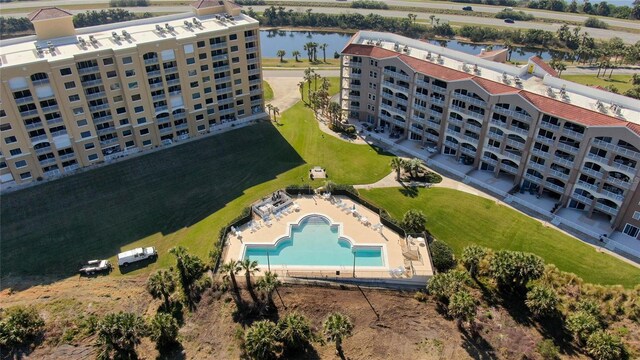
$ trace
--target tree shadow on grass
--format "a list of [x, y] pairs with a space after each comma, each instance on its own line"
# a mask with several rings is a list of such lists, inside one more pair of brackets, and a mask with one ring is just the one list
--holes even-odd
[[[0, 208], [2, 218], [0, 250], [0, 261], [3, 275], [31, 275], [44, 277], [17, 286], [25, 289], [34, 285], [54, 282], [72, 276], [77, 270], [74, 265], [81, 261], [97, 258], [109, 258], [127, 248], [129, 244], [145, 238], [171, 234], [195, 224], [224, 207], [228, 203], [241, 196], [246, 189], [274, 179], [280, 174], [304, 164], [304, 160], [270, 123], [262, 122], [255, 125], [208, 137], [137, 157], [30, 188], [3, 195]], [[212, 229], [216, 234], [207, 234], [206, 239], [213, 243], [219, 229]], [[144, 246], [156, 245], [150, 239]]]
[[419, 192], [418, 188], [413, 186], [407, 186], [404, 184], [402, 184], [402, 188], [397, 189], [403, 196], [407, 197], [414, 198], [418, 196]]
[[468, 353], [471, 358], [478, 360], [489, 360], [498, 359], [495, 353], [495, 350], [492, 345], [487, 342], [481, 335], [472, 336], [468, 331], [462, 329], [461, 334], [463, 342], [462, 345], [463, 349]]

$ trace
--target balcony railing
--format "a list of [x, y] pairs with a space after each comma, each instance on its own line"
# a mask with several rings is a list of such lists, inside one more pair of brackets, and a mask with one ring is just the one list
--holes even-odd
[[45, 134], [41, 135], [39, 135], [31, 137], [30, 136], [30, 140], [32, 143], [33, 144], [43, 141], [47, 141], [48, 139], [47, 135]]
[[624, 196], [621, 194], [616, 193], [605, 189], [604, 188], [600, 191], [600, 195], [601, 194], [608, 198], [612, 200], [621, 202], [624, 200]]
[[477, 133], [480, 133], [482, 129], [481, 127], [471, 124], [467, 123], [465, 126], [466, 129]]
[[97, 105], [89, 106], [89, 110], [92, 112], [98, 111], [106, 109], [107, 109], [111, 106], [108, 104], [99, 104], [101, 105]]
[[92, 66], [78, 69], [78, 73], [82, 75], [92, 73], [98, 72], [99, 70], [99, 66], [95, 65], [97, 66]]
[[45, 113], [53, 112], [59, 110], [59, 106], [56, 104], [57, 105], [53, 105], [45, 107], [42, 108], [42, 112]]
[[528, 167], [539, 171], [542, 173], [544, 173], [546, 169], [546, 166], [532, 161], [529, 161], [528, 163]]
[[426, 125], [435, 129], [439, 129], [441, 124], [442, 123], [438, 120], [437, 119], [435, 120], [428, 119]]
[[459, 144], [448, 140], [446, 140], [445, 139], [444, 144], [447, 146], [454, 149], [457, 149]]
[[629, 174], [635, 175], [636, 169], [637, 168], [626, 165], [623, 163], [616, 162], [615, 159], [611, 166], [618, 170], [625, 172]]
[[503, 154], [503, 155], [517, 163], [519, 163], [521, 160], [521, 155], [516, 154], [509, 151], [505, 151]]
[[51, 132], [51, 136], [54, 137], [66, 135], [68, 134], [67, 130], [61, 130], [57, 131]]
[[439, 138], [440, 137], [434, 134], [429, 133], [425, 133], [425, 137], [430, 140], [434, 142], [438, 142]]
[[626, 189], [629, 189], [631, 185], [630, 182], [625, 181], [611, 176], [609, 176], [606, 178], [606, 182], [607, 182], [614, 185], [619, 186]]
[[542, 182], [542, 178], [540, 178], [528, 173], [525, 173], [524, 178], [536, 184], [541, 184]]
[[169, 80], [166, 82], [168, 86], [171, 86], [180, 84], [180, 79], [171, 79], [173, 80]]
[[429, 96], [421, 93], [415, 93], [414, 96], [415, 98], [423, 100], [429, 100]]
[[446, 94], [447, 93], [447, 89], [443, 87], [437, 86], [439, 85], [432, 84], [431, 86], [432, 90], [438, 92], [442, 94]]
[[622, 155], [629, 158], [636, 159], [640, 159], [640, 153], [633, 150], [629, 149], [594, 138], [592, 142], [599, 147], [604, 149], [611, 150], [617, 154]]
[[398, 90], [408, 94], [409, 92], [409, 88], [400, 86], [387, 81], [382, 81], [383, 85], [392, 89]]
[[20, 112], [20, 114], [22, 117], [26, 117], [31, 116], [39, 114], [38, 113], [37, 109], [33, 109], [35, 110], [29, 110]]
[[25, 128], [29, 130], [42, 128], [45, 125], [41, 122], [35, 122], [37, 123], [25, 124]]
[[518, 168], [510, 165], [509, 164], [501, 163], [500, 165], [500, 169], [501, 169], [515, 175], [518, 173]]
[[608, 165], [608, 159], [604, 157], [592, 153], [588, 153], [587, 156], [588, 159], [598, 162], [603, 164]]
[[439, 105], [443, 106], [445, 103], [446, 102], [442, 99], [434, 97], [430, 97], [430, 101], [432, 104]]
[[550, 153], [542, 150], [540, 149], [534, 148], [530, 151], [535, 155], [545, 159], [548, 159], [551, 155]]
[[173, 128], [170, 126], [168, 127], [164, 127], [166, 128], [159, 129], [159, 133], [161, 134], [165, 134], [173, 132]]
[[572, 146], [568, 144], [566, 144], [562, 142], [558, 142], [557, 147], [559, 149], [561, 149], [570, 153], [577, 154], [580, 148]]
[[96, 125], [112, 120], [112, 115], [105, 115], [107, 116], [98, 117], [94, 118], [93, 121], [95, 125]]
[[82, 86], [87, 87], [91, 87], [93, 86], [102, 84], [102, 79], [96, 79], [94, 80], [89, 80], [81, 82]]
[[93, 100], [102, 98], [106, 97], [106, 92], [102, 91], [100, 92], [89, 94], [86, 95], [86, 99], [89, 100]]
[[34, 80], [32, 82], [33, 86], [45, 85], [50, 83], [50, 81], [47, 77], [46, 79]]
[[569, 174], [566, 174], [560, 171], [555, 170], [551, 169], [549, 172], [549, 176], [563, 180], [568, 180], [569, 178]]
[[544, 187], [548, 189], [553, 190], [561, 194], [565, 193], [564, 192], [564, 187], [558, 185], [545, 180]]
[[504, 115], [511, 116], [512, 118], [520, 120], [524, 122], [529, 123], [533, 120], [531, 116], [515, 111], [509, 109], [505, 109], [494, 105], [492, 108], [494, 112]]
[[563, 165], [570, 168], [573, 166], [574, 162], [573, 160], [568, 159], [556, 156], [553, 160], [556, 163], [560, 165]]
[[485, 101], [469, 96], [458, 93], [454, 91], [452, 94], [454, 98], [473, 104], [484, 108], [487, 104]]
[[45, 166], [57, 163], [55, 158], [46, 158], [42, 160], [39, 160], [39, 164], [42, 166]]
[[597, 209], [611, 215], [615, 217], [618, 213], [618, 209], [614, 208], [598, 202], [596, 202], [595, 209]]
[[46, 121], [47, 123], [47, 125], [54, 125], [63, 123], [63, 121], [62, 117], [55, 117], [57, 118], [53, 118]]
[[571, 198], [572, 198], [581, 202], [585, 204], [586, 205], [591, 206], [593, 202], [594, 199], [575, 193], [571, 194]]
[[536, 141], [537, 141], [544, 144], [549, 144], [547, 145], [553, 144], [554, 140], [551, 138], [546, 137], [539, 135], [536, 137]]
[[60, 155], [59, 157], [61, 161], [69, 160], [70, 159], [75, 158], [75, 153], [67, 153], [69, 154]]
[[599, 171], [596, 171], [592, 169], [585, 167], [584, 166], [581, 170], [584, 174], [588, 175], [597, 179], [601, 179], [604, 175], [604, 173]]
[[161, 71], [159, 70], [153, 70], [155, 71], [151, 71], [147, 72], [147, 76], [150, 78], [161, 76]]
[[53, 151], [53, 150], [50, 145], [51, 144], [45, 144], [47, 145], [40, 148], [34, 150], [37, 155], [40, 155], [48, 153]]
[[144, 64], [147, 65], [157, 64], [158, 62], [158, 57], [155, 57], [147, 59], [144, 60]]
[[476, 151], [466, 147], [462, 146], [461, 145], [460, 150], [461, 152], [472, 157], [475, 157], [476, 155]]
[[430, 83], [424, 81], [420, 79], [416, 79], [415, 82], [415, 84], [422, 87], [426, 89], [427, 88], [430, 86]]
[[448, 121], [450, 124], [462, 127], [464, 125], [463, 121], [450, 116], [448, 119]]
[[217, 43], [211, 44], [211, 49], [219, 49], [226, 48], [227, 46], [227, 42], [221, 42]]
[[549, 122], [543, 121], [540, 122], [540, 127], [541, 127], [548, 130], [554, 131], [558, 131], [560, 128], [560, 126], [558, 125], [553, 124]]
[[219, 61], [226, 60], [228, 58], [228, 54], [222, 54], [218, 55], [212, 56], [212, 61]]
[[164, 71], [165, 75], [173, 74], [178, 72], [178, 68], [177, 66], [174, 66], [170, 67], [164, 68]]
[[576, 184], [584, 188], [596, 193], [598, 192], [598, 186], [594, 185], [595, 184], [590, 184], [582, 180], [578, 180]]
[[487, 156], [483, 156], [482, 159], [482, 161], [491, 165], [496, 166], [498, 162], [498, 161]]
[[384, 69], [383, 72], [384, 74], [400, 79], [407, 81], [411, 80], [410, 79], [408, 75], [402, 74], [398, 72], [393, 71], [386, 69]]
[[581, 140], [584, 136], [584, 134], [572, 130], [566, 129], [568, 128], [563, 128], [562, 131], [563, 134], [573, 138], [576, 139]]
[[34, 102], [34, 100], [33, 96], [26, 96], [24, 97], [15, 99], [15, 103], [18, 104], [30, 103]]
[[515, 148], [520, 149], [524, 149], [525, 145], [525, 143], [517, 141], [512, 139], [508, 139], [507, 142], [507, 144]]
[[119, 141], [117, 137], [113, 138], [100, 141], [100, 144], [102, 147], [110, 145], [117, 143]]
[[464, 140], [465, 141], [472, 144], [477, 145], [479, 141], [479, 139], [468, 135], [463, 135], [462, 137]]
[[500, 134], [496, 132], [492, 131], [488, 131], [490, 132], [487, 132], [487, 136], [491, 139], [498, 140], [498, 141], [502, 141], [504, 134]]

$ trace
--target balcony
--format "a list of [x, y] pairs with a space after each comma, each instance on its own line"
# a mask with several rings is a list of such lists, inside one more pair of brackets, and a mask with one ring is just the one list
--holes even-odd
[[453, 142], [448, 140], [446, 140], [445, 139], [444, 144], [447, 146], [453, 149], [458, 149], [458, 146], [459, 144]]
[[487, 156], [483, 156], [482, 159], [482, 161], [488, 164], [495, 166], [497, 165], [498, 161]]
[[[406, 111], [384, 104], [381, 104], [380, 107], [389, 111], [395, 112], [395, 113], [403, 116], [406, 115]], [[360, 108], [358, 105], [358, 109]]]
[[598, 162], [602, 164], [608, 165], [608, 159], [604, 157], [592, 153], [588, 153], [587, 156], [588, 159]]
[[164, 106], [158, 106], [154, 108], [154, 111], [156, 115], [163, 112], [168, 112], [168, 106], [166, 105], [162, 105]]
[[48, 153], [53, 151], [50, 145], [51, 144], [47, 144], [47, 145], [38, 149], [35, 149], [35, 153], [38, 155], [40, 155]]
[[420, 79], [416, 79], [415, 82], [415, 84], [422, 87], [426, 89], [430, 87], [430, 83], [424, 81]]
[[188, 128], [188, 123], [181, 123], [183, 124], [179, 124], [175, 126], [176, 130], [180, 130]]
[[400, 86], [387, 81], [383, 81], [382, 84], [387, 87], [396, 90], [401, 91], [407, 94], [409, 93], [409, 88]]
[[439, 139], [439, 137], [437, 135], [429, 133], [425, 133], [425, 137], [429, 140], [437, 143]]
[[534, 148], [530, 151], [535, 155], [545, 159], [548, 159], [551, 155], [550, 153], [542, 150], [540, 149]]
[[154, 101], [154, 102], [162, 100], [166, 98], [166, 95], [164, 94], [158, 94], [160, 95], [156, 95], [152, 96], [152, 101]]
[[503, 115], [510, 116], [514, 119], [516, 119], [524, 122], [529, 123], [533, 120], [531, 116], [515, 111], [496, 106], [494, 105], [492, 108], [494, 112], [498, 113]]
[[532, 161], [529, 161], [528, 163], [528, 167], [532, 169], [534, 169], [542, 173], [544, 173], [546, 169], [546, 166]]
[[600, 194], [604, 195], [607, 198], [611, 200], [620, 202], [624, 201], [624, 196], [621, 194], [616, 193], [605, 189], [603, 188], [600, 192]]
[[574, 192], [570, 197], [578, 201], [579, 201], [588, 206], [591, 206], [592, 204], [594, 199], [593, 198], [589, 198], [585, 196], [578, 194]]
[[463, 138], [465, 142], [470, 143], [474, 145], [477, 145], [479, 141], [479, 139], [468, 135], [462, 135], [462, 140]]
[[353, 79], [360, 79], [361, 77], [361, 73], [358, 73], [352, 72], [348, 74], [347, 77]]
[[18, 98], [14, 100], [16, 104], [21, 104], [30, 103], [34, 102], [34, 100], [33, 96], [24, 96], [26, 97]]
[[212, 61], [219, 61], [226, 60], [228, 58], [228, 54], [222, 54], [218, 55], [212, 56]]
[[347, 65], [348, 66], [350, 67], [361, 68], [362, 64], [362, 62], [356, 61], [349, 61]]
[[554, 184], [548, 181], [545, 181], [544, 186], [547, 190], [548, 189], [555, 191], [560, 194], [563, 194], [565, 189], [564, 188], [564, 187]]
[[485, 101], [481, 100], [465, 95], [455, 92], [452, 93], [452, 94], [454, 98], [476, 105], [480, 107], [486, 107], [487, 103]]
[[154, 58], [144, 59], [144, 64], [147, 65], [157, 64], [158, 62], [158, 58], [156, 57], [152, 57]]
[[73, 164], [63, 167], [63, 168], [65, 172], [71, 172], [76, 170], [80, 168], [80, 165], [76, 163], [77, 164]]
[[516, 154], [509, 151], [506, 151], [502, 154], [506, 157], [512, 160], [517, 163], [519, 163], [521, 160], [521, 155]]
[[252, 59], [247, 59], [247, 64], [249, 65], [256, 64], [256, 66], [259, 62], [259, 58], [250, 58]]
[[233, 90], [234, 89], [230, 86], [222, 88], [219, 89], [216, 89], [216, 93], [219, 95], [227, 94], [232, 92]]
[[35, 110], [29, 110], [20, 112], [20, 115], [23, 117], [27, 117], [35, 115], [39, 114], [38, 113], [37, 109], [33, 109]]
[[629, 149], [600, 140], [593, 138], [592, 143], [603, 149], [611, 150], [617, 154], [622, 155], [628, 158], [635, 159], [640, 159], [640, 153]]
[[57, 163], [55, 158], [45, 158], [47, 159], [39, 160], [40, 167], [41, 166], [46, 166]]
[[500, 169], [512, 174], [517, 175], [518, 171], [518, 168], [504, 163], [501, 163], [500, 165]]
[[67, 153], [69, 154], [60, 155], [59, 157], [61, 161], [63, 161], [75, 158], [75, 153]]
[[513, 147], [521, 150], [524, 149], [525, 145], [525, 143], [521, 142], [511, 139], [507, 139], [507, 144]]
[[112, 115], [105, 115], [107, 116], [98, 117], [94, 118], [93, 121], [95, 125], [96, 125], [112, 120]]
[[173, 80], [169, 80], [166, 82], [168, 86], [179, 85], [180, 83], [180, 79], [171, 79]]
[[484, 146], [484, 150], [491, 151], [492, 151], [498, 154], [501, 154], [501, 149], [498, 147], [491, 145], [487, 144]]
[[393, 100], [398, 104], [399, 104], [403, 105], [408, 106], [408, 101], [397, 97], [396, 96]]
[[50, 82], [50, 81], [47, 77], [46, 79], [34, 80], [33, 79], [32, 84], [34, 87], [36, 86], [49, 84]]
[[262, 100], [260, 99], [256, 100], [251, 101], [250, 105], [253, 107], [256, 106], [262, 106]]
[[447, 93], [447, 89], [443, 87], [437, 86], [439, 85], [432, 84], [431, 87], [432, 90], [438, 92], [442, 94], [446, 94]]
[[89, 106], [89, 110], [92, 112], [108, 109], [110, 106], [108, 103], [107, 104], [103, 104], [91, 106]]
[[570, 137], [575, 139], [580, 140], [584, 137], [584, 134], [572, 130], [566, 129], [568, 128], [563, 128], [562, 130], [562, 134], [563, 134]]
[[182, 113], [179, 113], [172, 115], [172, 118], [175, 120], [179, 120], [186, 119], [186, 115], [188, 115], [184, 112], [180, 112]]
[[573, 167], [574, 161], [569, 159], [556, 156], [555, 156], [553, 160], [556, 163], [560, 165], [567, 166], [565, 167], [571, 168]]
[[636, 168], [634, 167], [629, 166], [624, 163], [623, 163], [615, 161], [610, 165], [614, 168], [621, 171], [626, 172], [626, 173], [631, 175], [635, 175], [636, 171]]
[[78, 73], [81, 75], [88, 74], [92, 73], [99, 72], [99, 66], [95, 65], [97, 66], [92, 66], [78, 69]]
[[428, 114], [434, 117], [439, 119], [442, 118], [443, 115], [444, 114], [433, 109], [429, 109]]
[[415, 98], [427, 101], [428, 99], [429, 101], [429, 96], [421, 93], [415, 93], [414, 96]]
[[170, 67], [164, 68], [164, 74], [166, 75], [173, 74], [178, 72], [178, 68], [177, 66], [174, 66]]
[[415, 103], [411, 106], [415, 109], [419, 110], [423, 112], [427, 112], [429, 110], [424, 106], [420, 105], [416, 103]]
[[62, 117], [58, 117], [54, 118], [47, 120], [47, 125], [54, 125], [63, 123], [63, 121]]
[[153, 70], [155, 71], [151, 71], [147, 72], [147, 76], [150, 78], [161, 76], [161, 71], [159, 70]]
[[441, 122], [438, 120], [434, 120], [428, 119], [426, 125], [437, 130], [438, 129], [440, 128]]
[[251, 85], [255, 85], [263, 83], [261, 79], [253, 79], [255, 80], [250, 80], [249, 83]]
[[602, 178], [604, 175], [604, 173], [599, 171], [596, 171], [592, 169], [585, 167], [583, 167], [581, 171], [583, 172], [581, 173], [588, 175], [597, 179], [602, 179]]
[[551, 169], [548, 175], [555, 178], [562, 180], [568, 180], [570, 176], [567, 174], [563, 173], [563, 172]]
[[528, 136], [529, 130], [520, 128], [518, 127], [512, 126], [507, 129], [507, 130], [520, 135], [524, 137], [526, 137]]
[[488, 131], [490, 132], [487, 132], [487, 136], [491, 139], [495, 140], [502, 141], [504, 134], [500, 134], [496, 132], [492, 131]]
[[[217, 43], [211, 44], [210, 48], [213, 49], [220, 49], [227, 48], [227, 42], [221, 42]], [[245, 40], [248, 41], [250, 40]]]
[[100, 141], [100, 144], [102, 147], [115, 144], [119, 142], [117, 137], [115, 138], [113, 138]]
[[577, 154], [579, 150], [579, 148], [562, 142], [558, 142], [557, 147], [557, 148], [573, 154]]
[[553, 124], [549, 122], [543, 121], [540, 122], [540, 127], [547, 130], [554, 131], [554, 132], [560, 130], [560, 126], [558, 125]]
[[102, 79], [97, 79], [93, 80], [89, 80], [81, 82], [82, 86], [86, 87], [90, 87], [103, 84], [102, 83]]
[[472, 131], [476, 133], [480, 133], [482, 129], [481, 127], [471, 124], [467, 123], [465, 126], [466, 129]]
[[631, 183], [617, 178], [611, 177], [613, 176], [609, 176], [606, 178], [606, 182], [626, 189], [629, 189], [631, 185]]
[[66, 135], [68, 134], [67, 130], [58, 130], [60, 131], [51, 132], [51, 136], [54, 137]]
[[598, 202], [596, 202], [595, 209], [597, 209], [599, 210], [615, 217], [618, 213], [618, 209], [614, 208]]
[[30, 140], [32, 144], [35, 144], [39, 142], [46, 141], [48, 140], [48, 138], [46, 134], [42, 134], [44, 135], [41, 135], [30, 137]]
[[45, 125], [41, 122], [35, 122], [37, 123], [25, 124], [25, 128], [28, 130], [38, 129], [43, 127]]
[[49, 106], [45, 107], [42, 107], [41, 109], [43, 113], [47, 113], [57, 111], [59, 110], [59, 106], [57, 105], [58, 104]]
[[598, 186], [594, 185], [595, 184], [590, 184], [582, 180], [578, 180], [576, 184], [577, 185], [590, 191], [596, 193], [598, 192]]
[[411, 78], [407, 75], [397, 72], [386, 69], [384, 69], [383, 72], [386, 76], [387, 75], [400, 79], [407, 81], [411, 80], [409, 79]]
[[434, 97], [430, 97], [430, 101], [432, 104], [444, 106], [445, 102], [443, 99], [438, 98]]
[[554, 143], [554, 140], [551, 138], [546, 137], [539, 135], [536, 136], [536, 141], [537, 141], [544, 144], [550, 145]]
[[468, 155], [472, 157], [475, 157], [477, 152], [469, 148], [461, 146], [460, 148], [460, 152], [462, 152], [464, 154]]
[[446, 129], [446, 133], [449, 135], [459, 138], [462, 138], [462, 133], [454, 131], [455, 130], [450, 129]]
[[254, 69], [248, 70], [248, 75], [259, 75], [261, 71], [261, 69], [259, 68]]
[[449, 117], [448, 120], [449, 123], [453, 125], [455, 125], [461, 127], [464, 125], [463, 121], [452, 117]]
[[100, 92], [94, 93], [85, 95], [86, 99], [89, 100], [94, 100], [107, 97], [106, 96], [106, 92], [102, 91]]
[[232, 114], [235, 113], [235, 109], [231, 108], [228, 109], [220, 110], [219, 114], [222, 115]]
[[525, 173], [524, 177], [531, 182], [532, 182], [539, 185], [542, 184], [542, 178], [540, 178], [528, 173]]

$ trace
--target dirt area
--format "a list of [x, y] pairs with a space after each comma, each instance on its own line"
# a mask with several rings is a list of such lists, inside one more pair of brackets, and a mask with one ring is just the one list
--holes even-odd
[[[441, 315], [433, 301], [420, 302], [414, 299], [413, 292], [351, 288], [347, 289], [288, 285], [280, 288], [281, 299], [274, 295], [277, 307], [273, 320], [295, 310], [307, 316], [316, 330], [320, 330], [323, 321], [330, 312], [339, 311], [349, 316], [355, 324], [354, 335], [344, 341], [344, 354], [351, 359], [538, 359], [534, 346], [543, 338], [536, 326], [517, 321], [501, 307], [480, 306], [478, 313], [479, 337], [473, 338], [458, 329], [455, 322]], [[19, 292], [3, 291], [0, 295], [0, 306], [5, 307], [20, 304], [31, 304], [36, 306], [47, 322], [45, 340], [26, 358], [41, 359], [82, 359], [95, 357], [94, 337], [68, 339], [68, 335], [80, 317], [92, 314], [100, 316], [108, 312], [130, 311], [149, 317], [154, 314], [160, 303], [149, 296], [144, 289], [145, 277], [121, 277], [105, 276], [93, 278], [72, 278], [49, 285], [34, 286]], [[228, 293], [207, 292], [194, 313], [186, 315], [185, 323], [180, 332], [182, 351], [177, 351], [173, 359], [238, 359], [241, 355], [237, 333], [241, 333], [242, 325], [235, 321], [236, 304]], [[302, 357], [312, 359], [336, 359], [333, 344], [313, 346], [315, 352]], [[141, 359], [157, 358], [157, 352], [149, 340], [145, 338], [137, 350]], [[581, 359], [586, 357], [575, 353], [564, 357], [568, 359]], [[251, 303], [250, 295], [243, 292], [244, 301]]]

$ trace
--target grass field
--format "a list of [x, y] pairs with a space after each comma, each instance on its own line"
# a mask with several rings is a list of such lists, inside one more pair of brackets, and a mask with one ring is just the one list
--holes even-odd
[[274, 95], [271, 87], [268, 82], [264, 81], [263, 82], [263, 90], [265, 103], [272, 100]]
[[455, 190], [440, 188], [414, 190], [399, 188], [384, 188], [360, 192], [364, 197], [386, 210], [397, 219], [401, 219], [406, 211], [413, 208], [421, 210], [427, 216], [427, 228], [435, 237], [444, 241], [452, 247], [459, 257], [464, 246], [475, 244], [492, 248], [531, 252], [540, 256], [548, 263], [554, 264], [561, 270], [574, 273], [588, 282], [603, 284], [620, 284], [631, 288], [640, 282], [640, 269], [634, 267], [606, 254], [597, 252], [594, 248], [551, 228], [545, 227], [538, 221], [506, 207], [497, 204], [493, 201]]
[[282, 63], [279, 58], [262, 58], [262, 65], [264, 69], [266, 67], [271, 68], [306, 68], [310, 67], [317, 68], [323, 68], [328, 67], [332, 68], [339, 67], [340, 65], [339, 59], [327, 58], [327, 62], [323, 62], [321, 58], [319, 62], [309, 62], [307, 58], [300, 57], [300, 61], [296, 62], [295, 59], [291, 58], [290, 59], [285, 57]]
[[592, 86], [600, 86], [605, 87], [611, 85], [615, 86], [618, 89], [619, 93], [623, 93], [633, 87], [632, 83], [630, 82], [632, 75], [616, 75], [614, 69], [614, 74], [610, 80], [608, 75], [606, 76], [596, 77], [596, 75], [562, 75], [561, 78], [585, 85]]

